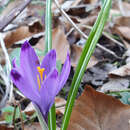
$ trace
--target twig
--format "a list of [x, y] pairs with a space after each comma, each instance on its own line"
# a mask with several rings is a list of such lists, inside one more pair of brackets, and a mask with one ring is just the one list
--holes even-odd
[[[71, 24], [75, 29], [76, 30], [86, 39], [88, 39], [88, 36], [78, 28], [78, 27], [71, 19], [68, 15], [60, 6], [57, 0], [54, 0], [54, 1], [56, 5], [60, 11]], [[112, 55], [118, 59], [121, 59], [121, 57], [119, 57], [112, 51], [106, 48], [99, 44], [97, 44], [97, 48], [98, 47], [103, 50], [107, 52]]]
[[[118, 45], [124, 48], [125, 48], [123, 44], [118, 41], [107, 34], [108, 33], [103, 31], [102, 34], [109, 39]], [[79, 25], [81, 26], [91, 30], [93, 28], [91, 26], [85, 25]]]
[[0, 32], [2, 32], [4, 28], [16, 18], [26, 7], [31, 1], [32, 0], [27, 0], [26, 2], [22, 2], [23, 4], [19, 6], [19, 7], [14, 10], [13, 10], [8, 14], [10, 15], [8, 15], [0, 21]]
[[21, 107], [20, 103], [18, 104], [20, 113], [21, 122], [22, 130], [24, 130], [24, 125], [23, 118], [22, 114]]
[[68, 37], [74, 30], [73, 26], [69, 31], [69, 32], [66, 33], [66, 37]]

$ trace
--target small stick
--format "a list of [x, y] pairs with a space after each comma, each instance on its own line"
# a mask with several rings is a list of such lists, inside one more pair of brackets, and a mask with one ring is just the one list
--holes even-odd
[[21, 106], [22, 105], [18, 104], [20, 112], [21, 123], [22, 129], [23, 130], [24, 130], [24, 124], [22, 115]]
[[66, 37], [68, 37], [74, 30], [73, 26], [69, 31], [68, 33], [67, 31]]
[[[68, 15], [60, 6], [57, 0], [54, 0], [54, 1], [56, 5], [60, 11], [71, 24], [75, 29], [76, 30], [86, 39], [88, 39], [88, 36], [78, 28], [78, 27], [71, 19]], [[99, 44], [97, 44], [97, 48], [98, 47], [103, 50], [107, 52], [112, 55], [118, 59], [121, 59], [121, 57], [119, 57], [112, 51], [106, 48]]]
[[[103, 31], [102, 34], [109, 39], [118, 45], [124, 48], [125, 48], [123, 44], [118, 41], [107, 34], [108, 33]], [[91, 30], [93, 28], [91, 26], [85, 25], [78, 25], [84, 27]]]
[[28, 0], [25, 2], [23, 2], [23, 4], [19, 6], [19, 7], [12, 11], [11, 11], [9, 15], [0, 21], [0, 32], [2, 32], [4, 28], [16, 18], [27, 6], [32, 0]]

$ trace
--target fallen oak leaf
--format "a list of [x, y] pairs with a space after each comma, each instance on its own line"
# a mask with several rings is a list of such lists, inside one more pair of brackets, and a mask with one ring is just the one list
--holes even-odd
[[73, 109], [71, 117], [68, 128], [68, 130], [109, 130], [130, 130], [130, 106], [128, 105], [123, 104], [118, 100], [111, 96], [106, 95], [103, 93], [98, 92], [93, 89], [92, 87], [88, 86], [85, 89], [85, 90], [82, 95], [78, 98]]

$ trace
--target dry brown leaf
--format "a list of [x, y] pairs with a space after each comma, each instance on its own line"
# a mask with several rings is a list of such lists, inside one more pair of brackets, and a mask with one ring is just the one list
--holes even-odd
[[[69, 52], [69, 47], [70, 49], [69, 44], [66, 38], [63, 28], [59, 26], [60, 27], [55, 28], [52, 32], [52, 48], [56, 50], [57, 56], [57, 60], [60, 60], [62, 64], [63, 63], [64, 63], [65, 60], [67, 55], [67, 52]], [[45, 40], [42, 38], [36, 46], [36, 48], [41, 49], [39, 50], [44, 50], [45, 46]]]
[[63, 115], [65, 111], [65, 106], [57, 108], [56, 109], [56, 115]]
[[122, 104], [120, 101], [111, 96], [106, 95], [103, 93], [98, 92], [93, 89], [92, 87], [88, 86], [83, 93], [78, 99], [76, 102], [72, 112], [71, 118], [69, 124], [68, 130], [130, 130], [130, 106]]
[[125, 39], [130, 40], [130, 34], [129, 36], [130, 32], [130, 17], [126, 17], [122, 16], [115, 19], [115, 25], [113, 29], [113, 32], [118, 34], [119, 35], [120, 35], [125, 38]]
[[1, 125], [0, 126], [0, 130], [14, 130], [14, 127], [13, 126]]
[[86, 4], [93, 4], [97, 2], [99, 0], [84, 0], [82, 1]]
[[25, 109], [23, 112], [29, 116], [33, 115], [35, 111], [35, 109], [32, 103], [33, 102], [29, 103], [29, 104]]
[[129, 36], [130, 32], [130, 27], [124, 26], [120, 26], [116, 28], [117, 33], [119, 34], [128, 40], [130, 40], [130, 34]]
[[[82, 49], [83, 48], [74, 44], [71, 46], [71, 56], [70, 54], [71, 60], [71, 65], [74, 67], [76, 67], [78, 62], [81, 55]], [[93, 56], [92, 55], [88, 64], [87, 68], [89, 68], [93, 66], [98, 63], [98, 60]]]
[[64, 114], [65, 108], [66, 100], [60, 97], [56, 97], [55, 100], [56, 110], [56, 114]]
[[4, 40], [7, 48], [8, 48], [13, 44], [18, 41], [26, 38], [27, 37], [31, 36], [33, 34], [30, 34], [27, 26], [23, 26], [19, 28], [14, 31], [8, 32], [5, 37]]
[[66, 104], [66, 100], [60, 97], [56, 97], [55, 99], [55, 103], [56, 107], [64, 106]]
[[120, 68], [114, 70], [110, 72], [109, 71], [109, 76], [112, 77], [114, 76], [115, 78], [115, 76], [120, 77], [129, 77], [130, 75], [130, 63], [129, 63], [125, 65], [120, 67]]
[[121, 17], [117, 17], [115, 20], [115, 25], [122, 26], [128, 26], [129, 27], [130, 26], [130, 22], [128, 21], [130, 21], [130, 17], [120, 16]]
[[8, 48], [13, 44], [18, 41], [22, 40], [33, 35], [42, 31], [42, 26], [39, 21], [37, 21], [32, 24], [33, 25], [27, 26], [22, 26], [18, 28], [17, 29], [12, 31], [8, 31], [5, 35], [5, 36], [4, 40], [7, 48]]

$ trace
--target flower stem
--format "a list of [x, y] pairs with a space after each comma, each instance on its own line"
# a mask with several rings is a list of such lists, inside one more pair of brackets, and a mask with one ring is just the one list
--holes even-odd
[[52, 49], [52, 14], [51, 10], [52, 0], [46, 0], [46, 9], [45, 24], [45, 44], [46, 42], [45, 49], [45, 53], [46, 53]]
[[[45, 25], [45, 45], [46, 43], [45, 48], [45, 53], [46, 53], [52, 49], [52, 14], [51, 10], [52, 0], [46, 0], [46, 10]], [[50, 110], [48, 116], [48, 122], [49, 130], [56, 130], [56, 118], [55, 107], [55, 103]]]
[[55, 105], [54, 103], [49, 112], [48, 119], [48, 124], [49, 130], [56, 130], [56, 116], [52, 114], [55, 114]]
[[41, 126], [42, 128], [42, 130], [48, 130], [48, 126], [47, 126], [46, 122], [43, 117], [42, 114], [36, 104], [33, 103], [34, 106], [37, 113], [38, 118]]

